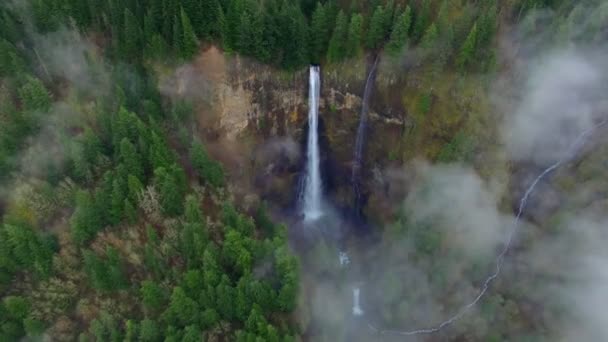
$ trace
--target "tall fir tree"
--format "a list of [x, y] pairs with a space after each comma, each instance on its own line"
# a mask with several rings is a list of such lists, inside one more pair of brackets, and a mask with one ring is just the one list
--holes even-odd
[[124, 14], [124, 34], [121, 40], [123, 41], [122, 53], [125, 58], [130, 61], [133, 62], [137, 61], [141, 55], [143, 35], [138, 21], [134, 14], [128, 9], [125, 9]]
[[341, 10], [338, 14], [336, 18], [336, 22], [334, 30], [331, 38], [329, 44], [327, 56], [327, 60], [330, 62], [336, 62], [340, 61], [345, 58], [346, 50], [346, 46], [348, 31], [348, 19], [345, 13]]
[[412, 13], [411, 9], [408, 5], [404, 12], [399, 15], [396, 19], [392, 29], [389, 41], [387, 44], [387, 49], [391, 54], [395, 55], [401, 52], [404, 46], [406, 46], [409, 36], [409, 31], [411, 26], [412, 20]]
[[329, 16], [325, 6], [322, 3], [318, 2], [312, 16], [310, 30], [310, 44], [311, 62], [316, 64], [320, 63], [322, 58], [325, 54], [327, 48], [328, 34], [330, 27]]
[[195, 56], [198, 50], [198, 40], [195, 33], [189, 18], [183, 8], [181, 10], [181, 25], [182, 43], [180, 44], [181, 50], [181, 54], [182, 58], [186, 59], [190, 59]]
[[471, 29], [466, 39], [461, 48], [457, 58], [456, 63], [458, 67], [463, 72], [470, 64], [472, 62], [476, 52], [477, 38], [478, 34], [477, 23], [475, 23]]
[[348, 57], [354, 57], [358, 56], [361, 52], [361, 48], [363, 29], [363, 16], [360, 14], [354, 14], [351, 18], [348, 33], [346, 47], [346, 52]]

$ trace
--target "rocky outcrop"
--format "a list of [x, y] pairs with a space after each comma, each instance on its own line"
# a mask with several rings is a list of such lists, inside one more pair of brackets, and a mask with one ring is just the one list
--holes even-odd
[[[278, 71], [241, 57], [229, 56], [215, 48], [211, 48], [201, 54], [194, 64], [179, 76], [177, 83], [182, 85], [173, 88], [182, 90], [182, 94], [198, 100], [197, 109], [200, 130], [211, 149], [213, 155], [223, 161], [238, 187], [242, 192], [259, 193], [263, 197], [271, 198], [280, 205], [287, 205], [294, 197], [298, 181], [298, 173], [302, 165], [303, 145], [307, 128], [308, 94], [308, 70], [293, 72]], [[322, 70], [322, 90], [320, 108], [322, 156], [326, 175], [331, 174], [324, 182], [330, 194], [340, 203], [347, 205], [351, 198], [350, 189], [350, 173], [363, 90], [366, 74], [366, 62], [363, 60]], [[382, 169], [389, 160], [389, 153], [394, 147], [395, 142], [401, 140], [401, 135], [406, 125], [405, 112], [401, 106], [385, 101], [382, 92], [394, 85], [388, 84], [383, 88], [377, 89], [370, 107], [370, 124], [364, 164], [367, 170]], [[371, 189], [374, 177], [370, 171], [363, 176]], [[197, 89], [205, 94], [197, 94]]]

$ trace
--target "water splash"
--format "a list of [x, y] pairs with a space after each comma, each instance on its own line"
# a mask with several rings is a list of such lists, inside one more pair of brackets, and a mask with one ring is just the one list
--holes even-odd
[[[414, 330], [401, 330], [381, 329], [368, 322], [368, 327], [375, 332], [381, 334], [389, 334], [407, 336], [430, 334], [436, 333], [449, 326], [458, 320], [481, 300], [488, 290], [491, 284], [499, 275], [506, 255], [510, 249], [513, 240], [518, 230], [521, 217], [523, 214], [530, 196], [540, 181], [549, 175], [567, 161], [577, 156], [589, 136], [596, 130], [605, 125], [608, 121], [605, 120], [591, 128], [582, 132], [570, 147], [567, 153], [559, 160], [548, 167], [534, 179], [520, 200], [517, 213], [502, 250], [495, 260], [495, 271], [486, 278], [476, 297], [467, 304], [463, 306], [453, 315], [434, 327]], [[357, 306], [359, 302], [357, 297], [355, 298]], [[353, 307], [353, 315], [357, 316], [354, 312]]]
[[364, 313], [360, 305], [360, 288], [356, 287], [354, 288], [353, 289], [353, 305], [352, 312], [354, 316], [362, 316]]
[[372, 86], [379, 60], [379, 55], [375, 60], [371, 68], [366, 81], [362, 102], [359, 126], [358, 127], [354, 154], [354, 158], [351, 181], [352, 181], [355, 197], [354, 208], [356, 213], [360, 213], [362, 202], [360, 179], [360, 171], [362, 166], [363, 150], [365, 139], [368, 118], [369, 102], [371, 94]]
[[340, 266], [347, 266], [349, 263], [350, 265], [350, 258], [346, 252], [341, 251], [340, 253], [339, 251], [339, 260]]
[[323, 215], [322, 208], [322, 183], [320, 171], [320, 157], [318, 137], [318, 115], [320, 91], [320, 71], [318, 66], [310, 66], [309, 93], [309, 108], [308, 121], [309, 127], [308, 132], [306, 172], [303, 199], [303, 213], [305, 221], [313, 221], [318, 219]]

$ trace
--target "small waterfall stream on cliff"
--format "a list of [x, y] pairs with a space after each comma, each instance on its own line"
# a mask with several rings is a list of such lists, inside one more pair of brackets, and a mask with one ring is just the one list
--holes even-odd
[[310, 66], [309, 93], [308, 133], [307, 146], [307, 157], [304, 182], [303, 203], [303, 213], [305, 221], [313, 221], [319, 218], [323, 215], [322, 208], [322, 183], [320, 171], [320, 158], [318, 132], [318, 117], [320, 90], [320, 71], [318, 66]]
[[371, 94], [372, 87], [379, 58], [377, 56], [369, 72], [365, 85], [359, 124], [357, 132], [354, 155], [351, 181], [352, 181], [354, 193], [354, 209], [356, 214], [359, 215], [362, 208], [362, 198], [360, 182], [360, 176], [362, 164], [364, 143], [368, 120], [367, 116], [369, 108], [369, 101]]

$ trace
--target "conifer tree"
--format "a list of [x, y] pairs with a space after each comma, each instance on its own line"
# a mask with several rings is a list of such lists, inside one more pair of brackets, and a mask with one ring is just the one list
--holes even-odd
[[76, 209], [71, 219], [71, 230], [72, 238], [77, 244], [82, 245], [90, 241], [97, 233], [102, 226], [102, 220], [99, 212], [89, 193], [85, 191], [78, 192], [76, 199]]
[[436, 41], [438, 38], [438, 31], [436, 26], [433, 22], [427, 29], [421, 41], [421, 47], [425, 48], [426, 49], [431, 49], [434, 45]]
[[28, 76], [24, 85], [20, 88], [18, 92], [22, 105], [25, 110], [32, 111], [49, 111], [51, 103], [51, 99], [50, 95], [48, 91], [39, 79]]
[[329, 22], [329, 16], [324, 5], [318, 2], [311, 19], [310, 36], [311, 63], [320, 63], [321, 59], [325, 54], [329, 33], [330, 26]]
[[347, 41], [346, 46], [346, 52], [348, 57], [355, 57], [359, 55], [361, 51], [361, 47], [363, 30], [363, 18], [361, 14], [354, 14], [351, 18], [349, 26]]
[[407, 43], [408, 38], [412, 20], [412, 13], [411, 9], [408, 5], [404, 12], [397, 17], [392, 29], [389, 41], [387, 45], [387, 49], [391, 54], [395, 55], [399, 53]]
[[0, 38], [0, 76], [11, 76], [16, 74], [22, 71], [25, 67], [24, 61], [23, 61], [14, 45], [4, 38]]
[[138, 179], [143, 179], [144, 175], [143, 165], [138, 153], [135, 147], [127, 138], [123, 138], [120, 144], [120, 161], [124, 166], [127, 174], [132, 175]]
[[456, 63], [459, 69], [464, 70], [472, 61], [474, 57], [476, 51], [477, 37], [478, 33], [477, 28], [477, 23], [475, 23], [471, 29], [467, 37], [460, 50], [459, 54], [457, 58]]
[[346, 44], [348, 32], [348, 18], [342, 10], [337, 15], [335, 27], [329, 44], [327, 58], [329, 62], [337, 62], [341, 60], [345, 57]]
[[133, 62], [137, 60], [141, 54], [142, 44], [143, 37], [141, 29], [137, 19], [127, 7], [124, 12], [124, 36], [120, 37], [123, 42], [123, 46], [122, 50], [126, 59]]
[[426, 31], [429, 24], [431, 20], [431, 15], [430, 0], [422, 0], [420, 9], [416, 12], [414, 25], [412, 35], [413, 39], [417, 41], [421, 41], [420, 40]]
[[125, 195], [123, 189], [123, 182], [118, 179], [114, 179], [112, 185], [111, 201], [110, 214], [110, 223], [113, 225], [117, 225], [123, 219], [124, 209], [124, 203]]
[[181, 10], [181, 25], [182, 43], [180, 44], [181, 50], [181, 54], [182, 58], [186, 59], [190, 59], [197, 54], [198, 46], [198, 40], [191, 23], [189, 18], [183, 8]]

